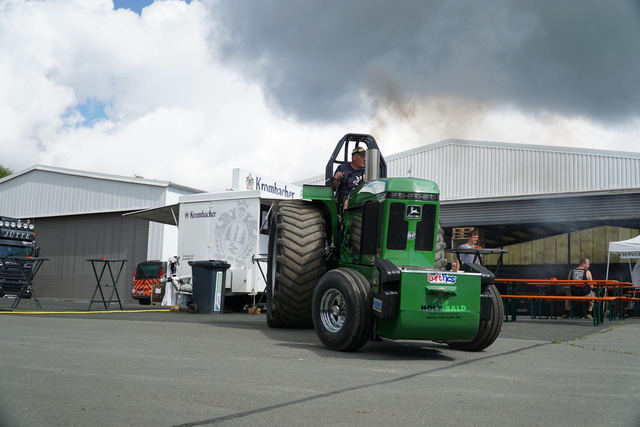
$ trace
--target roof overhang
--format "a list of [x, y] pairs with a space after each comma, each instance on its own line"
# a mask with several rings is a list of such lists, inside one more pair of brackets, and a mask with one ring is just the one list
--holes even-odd
[[640, 227], [640, 215], [637, 208], [640, 204], [640, 191], [635, 190], [587, 192], [568, 194], [550, 194], [533, 197], [499, 198], [477, 200], [441, 201], [440, 222], [446, 233], [454, 227], [476, 227], [483, 230], [486, 246], [495, 248], [574, 232], [586, 229], [607, 226], [636, 229]]
[[179, 204], [176, 204], [164, 206], [156, 208], [151, 208], [123, 214], [123, 216], [133, 217], [144, 220], [177, 226], [179, 225]]

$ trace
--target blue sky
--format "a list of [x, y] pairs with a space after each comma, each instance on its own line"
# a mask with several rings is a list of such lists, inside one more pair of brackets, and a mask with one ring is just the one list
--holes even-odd
[[129, 9], [139, 14], [140, 14], [143, 8], [153, 3], [153, 0], [114, 0], [114, 9]]
[[[153, 3], [153, 0], [113, 0], [115, 10], [116, 9], [129, 9], [139, 14], [140, 14], [143, 8]], [[182, 0], [188, 3], [192, 0]]]

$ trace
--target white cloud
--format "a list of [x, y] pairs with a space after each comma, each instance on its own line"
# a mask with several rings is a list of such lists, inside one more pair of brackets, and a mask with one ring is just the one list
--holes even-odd
[[390, 138], [402, 135], [406, 138], [394, 147], [394, 153], [447, 138], [516, 143], [623, 151], [640, 152], [640, 145], [636, 141], [636, 135], [640, 134], [640, 120], [606, 127], [581, 117], [567, 117], [552, 113], [526, 114], [514, 108], [490, 109], [485, 106], [453, 98], [438, 98], [405, 103], [401, 105], [395, 104], [378, 109], [374, 121], [376, 125], [372, 131], [378, 135]]
[[[205, 189], [220, 189], [230, 185], [232, 168], [240, 167], [284, 179], [294, 180], [322, 170], [322, 161], [315, 170], [304, 163], [328, 156], [331, 149], [324, 142], [331, 144], [340, 137], [341, 127], [319, 131], [275, 115], [267, 108], [260, 90], [214, 62], [207, 42], [209, 22], [203, 5], [197, 2], [158, 2], [144, 9], [141, 16], [127, 10], [111, 10], [109, 2], [84, 1], [15, 2], [2, 7], [2, 17], [8, 24], [3, 31], [0, 50], [2, 81], [14, 83], [1, 88], [0, 142], [4, 153], [14, 153], [2, 158], [2, 164], [16, 170], [40, 163], [72, 168], [166, 180]], [[69, 114], [77, 105], [93, 99], [106, 104], [107, 119], [83, 127], [77, 113]], [[19, 143], [25, 150], [10, 150]]]
[[[251, 82], [216, 60], [216, 28], [206, 2], [161, 1], [144, 8], [140, 15], [125, 9], [114, 10], [110, 0], [50, 0], [44, 1], [0, 0], [0, 136], [1, 164], [17, 171], [38, 163], [70, 168], [164, 180], [207, 190], [219, 190], [230, 186], [232, 168], [243, 168], [289, 182], [321, 174], [338, 138], [349, 132], [374, 133], [386, 155], [447, 138], [459, 138], [581, 146], [585, 147], [640, 150], [618, 142], [640, 129], [637, 121], [621, 129], [598, 127], [585, 121], [557, 116], [531, 117], [514, 110], [488, 111], [484, 108], [442, 98], [405, 104], [395, 111], [385, 106], [369, 117], [361, 115], [327, 123], [302, 122], [284, 114], [267, 100], [258, 82]], [[104, 108], [106, 114], [86, 123], [76, 109], [85, 103]], [[355, 102], [368, 101], [364, 91]]]

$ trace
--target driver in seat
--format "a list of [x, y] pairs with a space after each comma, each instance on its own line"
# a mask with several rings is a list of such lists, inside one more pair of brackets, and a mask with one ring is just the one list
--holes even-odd
[[333, 189], [337, 191], [336, 196], [342, 211], [346, 210], [349, 193], [360, 184], [363, 178], [365, 165], [366, 151], [364, 147], [356, 147], [352, 152], [352, 159], [350, 163], [345, 163], [341, 164], [337, 167], [333, 177]]

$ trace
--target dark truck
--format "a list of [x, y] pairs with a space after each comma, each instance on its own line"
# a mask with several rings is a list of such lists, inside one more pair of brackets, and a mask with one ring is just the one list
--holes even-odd
[[[19, 266], [18, 262], [12, 259], [18, 257], [35, 257], [39, 256], [39, 249], [35, 240], [36, 234], [34, 230], [34, 224], [30, 221], [7, 217], [0, 217], [0, 297], [11, 296], [18, 296], [25, 284], [24, 278]], [[30, 298], [31, 294], [27, 291], [21, 298]], [[28, 262], [24, 267], [31, 268]]]

